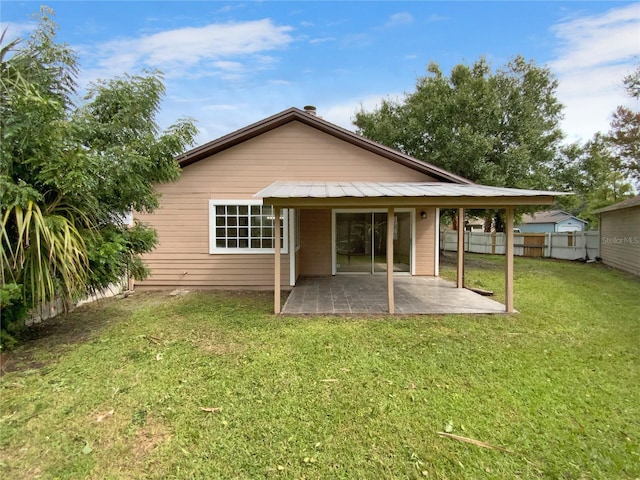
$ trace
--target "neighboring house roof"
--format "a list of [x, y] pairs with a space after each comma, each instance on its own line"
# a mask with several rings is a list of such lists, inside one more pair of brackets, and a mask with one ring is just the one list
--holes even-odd
[[188, 151], [177, 159], [180, 166], [185, 167], [238, 144], [293, 121], [297, 121], [359, 147], [405, 166], [426, 174], [438, 180], [462, 184], [473, 184], [472, 181], [425, 162], [373, 141], [297, 108], [291, 108]]
[[639, 206], [640, 206], [640, 195], [629, 198], [623, 201], [610, 206], [599, 209], [593, 212], [593, 213], [597, 214], [612, 211]]
[[569, 219], [574, 219], [586, 224], [589, 222], [574, 216], [567, 212], [559, 210], [551, 210], [549, 211], [542, 211], [531, 214], [524, 214], [520, 224], [542, 224], [551, 223], [556, 224]]

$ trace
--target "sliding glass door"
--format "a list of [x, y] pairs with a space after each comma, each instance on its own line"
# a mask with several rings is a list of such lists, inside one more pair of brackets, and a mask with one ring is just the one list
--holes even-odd
[[[387, 213], [383, 211], [335, 211], [335, 273], [381, 273], [387, 271]], [[411, 212], [395, 212], [394, 239], [394, 272], [410, 272], [411, 258]]]

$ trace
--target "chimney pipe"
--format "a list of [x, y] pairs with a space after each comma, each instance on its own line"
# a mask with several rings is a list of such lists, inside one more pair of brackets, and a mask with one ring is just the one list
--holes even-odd
[[316, 107], [311, 105], [306, 105], [308, 106], [304, 106], [304, 111], [310, 115], [315, 116], [316, 116]]

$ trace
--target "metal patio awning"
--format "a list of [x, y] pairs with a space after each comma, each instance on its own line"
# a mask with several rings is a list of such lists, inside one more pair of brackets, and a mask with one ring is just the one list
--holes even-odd
[[289, 207], [326, 207], [359, 205], [389, 207], [420, 204], [424, 206], [482, 208], [528, 205], [547, 205], [552, 203], [554, 196], [566, 194], [561, 192], [507, 188], [470, 184], [462, 184], [431, 182], [377, 182], [355, 181], [277, 181], [253, 195], [262, 199], [264, 203], [276, 206]]
[[[402, 207], [431, 206], [441, 208], [458, 208], [458, 247], [457, 288], [464, 288], [464, 234], [464, 208], [504, 208], [506, 213], [505, 238], [506, 253], [505, 280], [505, 308], [508, 313], [514, 312], [513, 297], [513, 241], [514, 207], [526, 205], [551, 205], [555, 197], [566, 193], [486, 186], [482, 185], [429, 182], [376, 182], [354, 181], [276, 181], [253, 196], [262, 199], [264, 204], [273, 206], [275, 210], [274, 231], [280, 231], [280, 217], [279, 212], [281, 208], [383, 208], [387, 210], [387, 219], [389, 226], [394, 220], [394, 209]], [[387, 277], [388, 313], [394, 314], [393, 259], [393, 229], [387, 228]], [[280, 242], [275, 242], [274, 267], [274, 313], [281, 313], [280, 290]]]

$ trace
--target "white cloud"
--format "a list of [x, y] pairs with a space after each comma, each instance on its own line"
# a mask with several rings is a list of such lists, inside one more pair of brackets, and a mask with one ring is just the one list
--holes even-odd
[[203, 110], [224, 111], [236, 111], [242, 108], [245, 105], [233, 104], [209, 104], [201, 107]]
[[414, 19], [412, 15], [408, 12], [400, 12], [390, 16], [389, 20], [386, 22], [385, 27], [389, 28], [404, 25], [411, 24]]
[[559, 80], [558, 98], [566, 106], [563, 127], [570, 140], [588, 140], [595, 132], [608, 130], [611, 114], [618, 104], [631, 104], [621, 86], [622, 78], [631, 72], [640, 60], [640, 4], [636, 3], [625, 7], [611, 9], [602, 14], [564, 20], [551, 28], [559, 42], [555, 58], [548, 64]]
[[427, 18], [427, 22], [431, 23], [434, 22], [438, 22], [448, 20], [448, 18], [444, 16], [436, 14], [432, 14]]
[[309, 43], [312, 44], [319, 44], [334, 41], [337, 39], [334, 37], [324, 37], [322, 38], [317, 38], [309, 40]]
[[270, 67], [274, 65], [278, 62], [278, 58], [272, 56], [266, 55], [254, 55], [255, 60], [261, 65], [266, 67]]
[[343, 43], [346, 47], [353, 48], [351, 47], [359, 48], [369, 46], [372, 42], [371, 38], [368, 34], [362, 33], [356, 33], [354, 34], [349, 34], [344, 37]]
[[366, 111], [371, 111], [380, 106], [383, 99], [387, 99], [396, 100], [402, 98], [402, 94], [393, 93], [391, 94], [376, 94], [370, 95], [364, 98], [358, 98], [348, 99], [338, 104], [329, 105], [326, 109], [318, 107], [318, 115], [330, 122], [350, 130], [355, 131], [355, 127], [353, 123], [356, 113], [362, 108]]
[[243, 70], [244, 66], [242, 63], [233, 61], [225, 61], [219, 60], [221, 61], [216, 61], [211, 64], [220, 70], [231, 71], [238, 71]]
[[285, 48], [294, 40], [289, 33], [293, 28], [289, 26], [277, 26], [269, 19], [254, 21], [210, 24], [202, 27], [188, 27], [160, 32], [135, 38], [114, 40], [99, 45], [94, 55], [97, 59], [97, 71], [108, 77], [143, 67], [158, 68], [166, 72], [168, 76], [175, 76], [190, 69], [196, 69], [206, 62], [216, 62], [216, 67], [226, 71], [232, 67], [237, 72], [242, 66], [238, 58], [249, 58], [262, 63], [271, 58], [260, 53]]
[[19, 38], [23, 40], [27, 39], [30, 35], [36, 28], [37, 24], [33, 22], [25, 22], [21, 23], [15, 22], [0, 22], [0, 36], [6, 29], [6, 33], [3, 42], [5, 44]]
[[169, 101], [176, 104], [187, 104], [196, 103], [201, 104], [210, 102], [217, 101], [217, 97], [213, 96], [207, 97], [186, 97], [175, 95], [169, 95], [168, 98]]
[[551, 29], [561, 41], [561, 45], [557, 50], [560, 58], [553, 62], [553, 66], [560, 71], [591, 67], [597, 65], [621, 61], [640, 54], [640, 4], [633, 4], [626, 7], [612, 10], [600, 15], [569, 20], [555, 26]]

